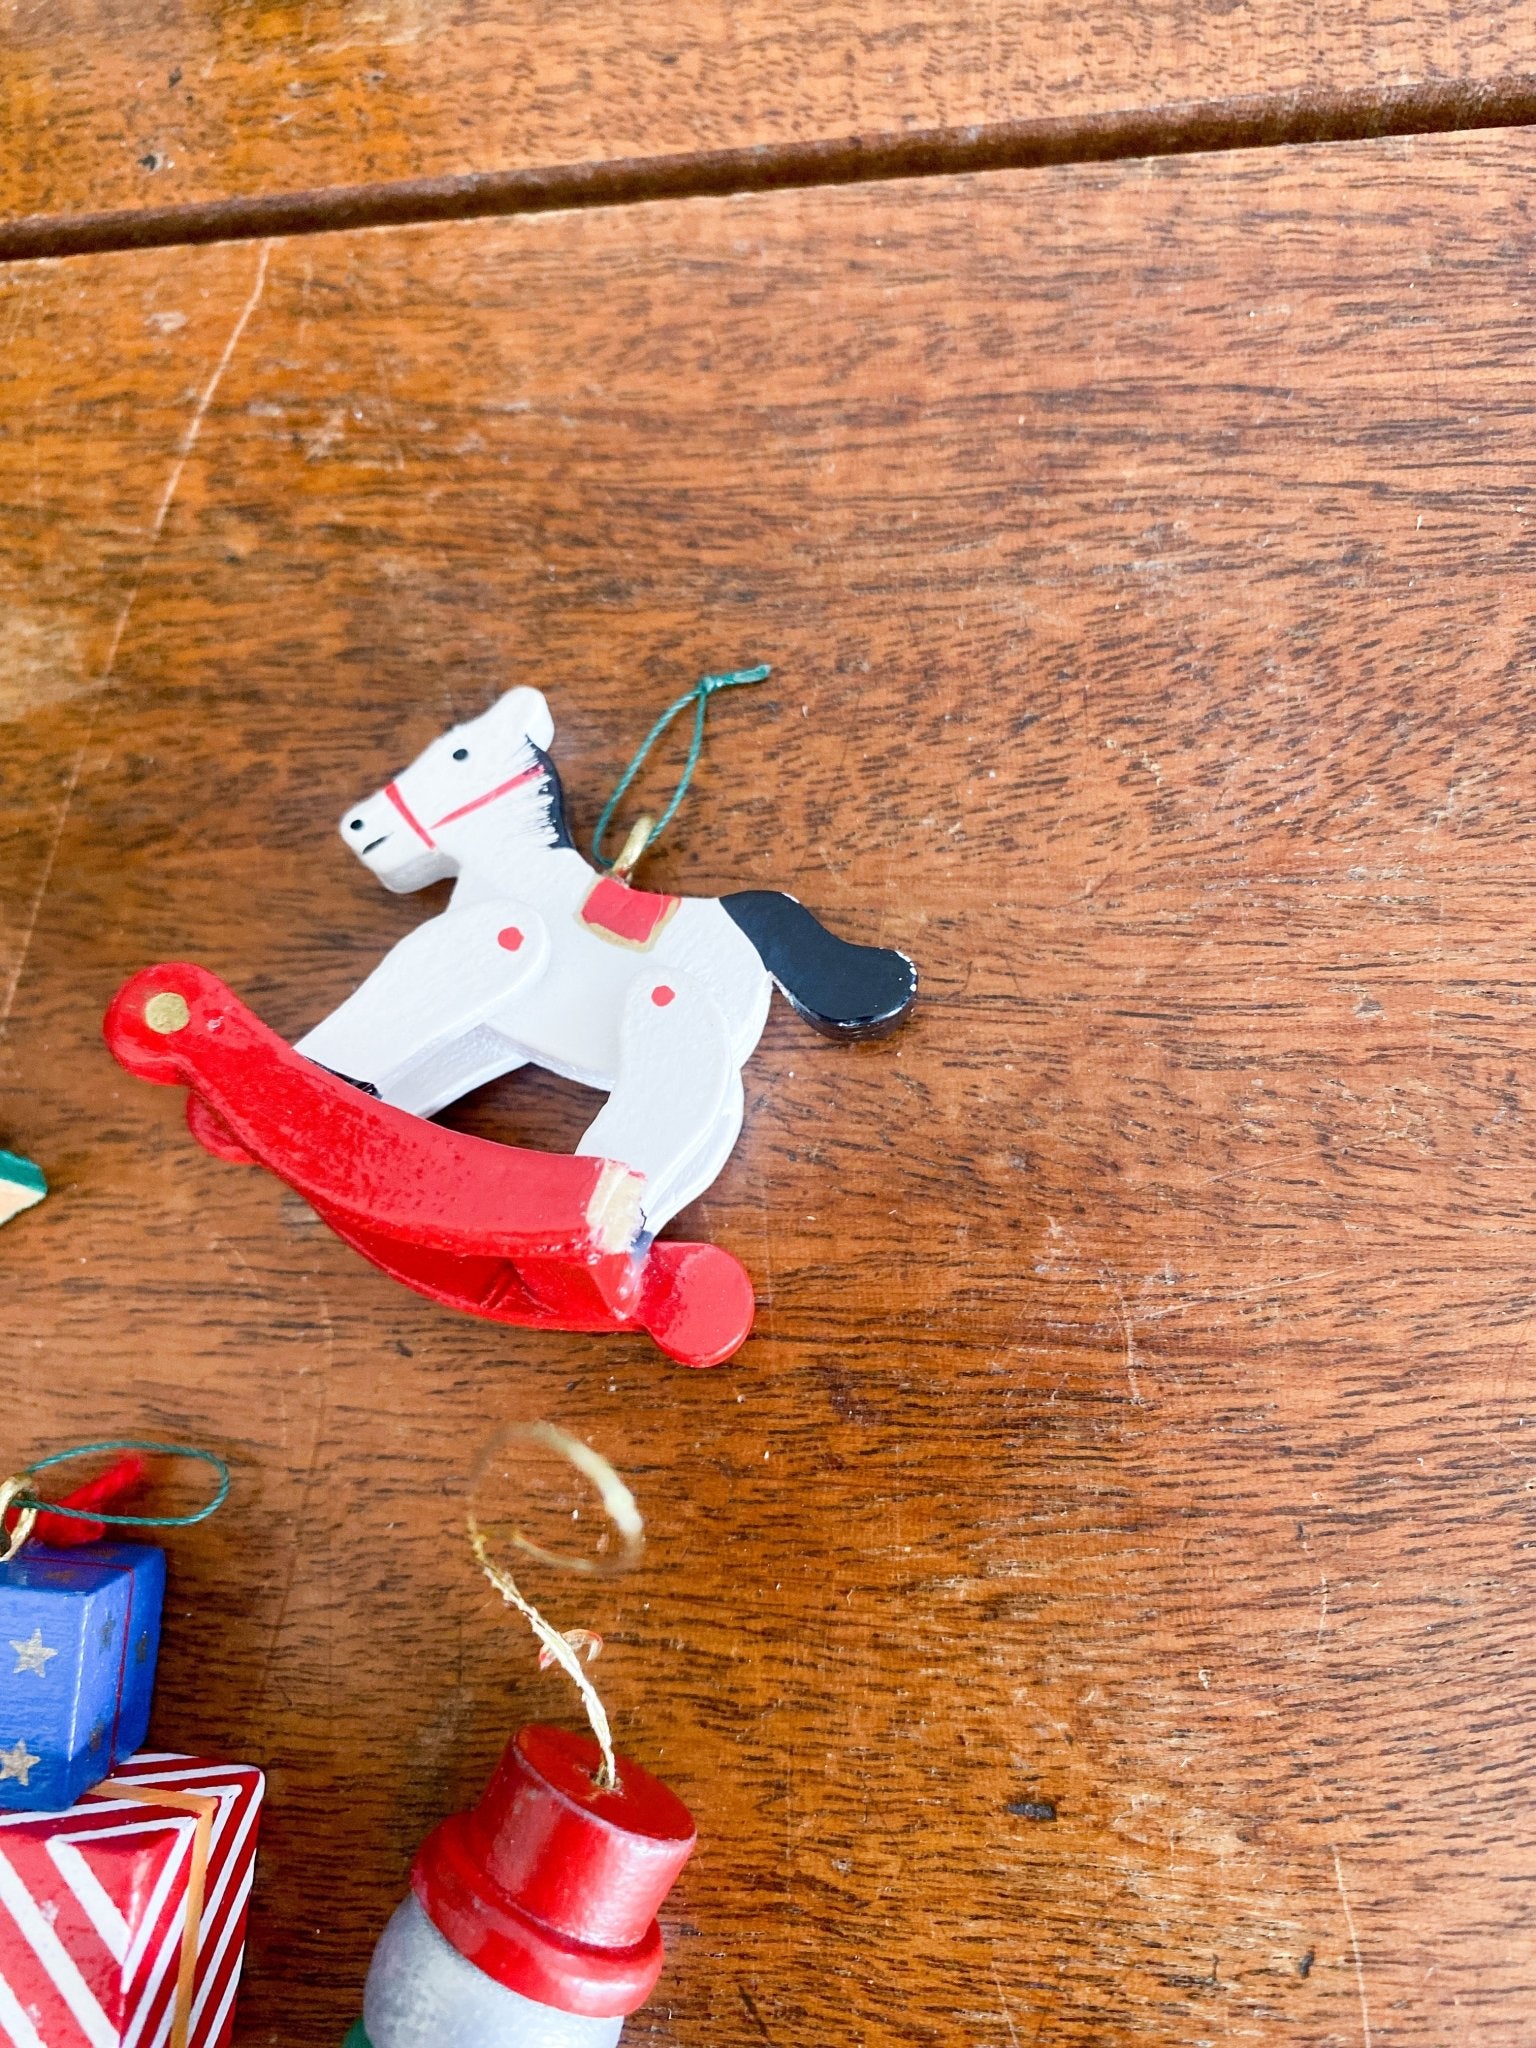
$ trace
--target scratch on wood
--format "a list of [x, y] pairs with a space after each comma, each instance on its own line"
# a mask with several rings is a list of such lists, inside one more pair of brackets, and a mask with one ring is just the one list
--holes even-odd
[[76, 754], [39, 879], [19, 943], [14, 967], [10, 976], [3, 1008], [0, 1012], [0, 1038], [5, 1035], [52, 874], [67, 821], [77, 789], [94, 723], [93, 718], [88, 724], [86, 737]]
[[1020, 2048], [1019, 2039], [1008, 2001], [1003, 1989], [994, 1957], [991, 1961], [990, 1967], [1012, 2048]]
[[752, 2023], [760, 2039], [766, 2042], [771, 2042], [771, 2037], [763, 2020], [755, 2001], [745, 1985], [738, 1985], [739, 1999], [745, 2013]]
[[149, 563], [161, 537], [190, 457], [195, 449], [205, 419], [247, 327], [263, 296], [273, 242], [269, 239], [261, 243], [252, 290], [240, 311], [210, 378], [198, 400], [178, 448], [177, 454], [151, 523], [149, 539], [119, 613], [98, 684], [103, 690], [110, 680], [123, 637]]
[[1107, 1273], [1101, 1273], [1100, 1284], [1113, 1295], [1124, 1341], [1124, 1369], [1131, 1403], [1135, 1406], [1143, 1406], [1137, 1370], [1139, 1356], [1136, 1345], [1133, 1318], [1124, 1292]]
[[28, 299], [31, 295], [32, 283], [30, 276], [24, 272], [19, 275], [13, 298], [14, 312], [2, 345], [4, 352], [9, 353], [19, 334]]
[[211, 1233], [206, 1240], [210, 1249], [225, 1252], [249, 1274], [252, 1285], [258, 1294], [265, 1300], [270, 1300], [270, 1295], [253, 1266], [234, 1242]]
[[1124, 1317], [1125, 1371], [1132, 1404], [1138, 1406], [1143, 1404], [1136, 1370], [1137, 1356], [1133, 1326], [1128, 1314]]
[[1138, 1308], [1138, 1320], [1153, 1322], [1189, 1313], [1191, 1309], [1214, 1305], [1233, 1305], [1293, 1289], [1323, 1285], [1354, 1271], [1353, 1267], [1340, 1267], [1280, 1277], [1246, 1286], [1202, 1291], [1199, 1296], [1158, 1306]]
[[1352, 1951], [1361, 2011], [1363, 2048], [1372, 2048], [1372, 2034], [1363, 1962], [1353, 1914], [1345, 1883], [1340, 1854], [1336, 1848], [1332, 1852], [1337, 1885], [1341, 1900]]
[[149, 538], [115, 622], [104, 663], [93, 692], [85, 732], [74, 759], [42, 871], [23, 930], [0, 1018], [0, 1035], [7, 1028], [95, 728], [102, 696], [111, 679], [121, 643], [143, 582], [147, 567], [161, 536], [178, 489], [206, 417], [245, 330], [264, 292], [273, 241], [260, 244], [255, 280], [187, 426], [151, 524]]
[[307, 1462], [299, 1487], [299, 1498], [281, 1590], [253, 1693], [253, 1711], [258, 1710], [267, 1698], [305, 1548], [309, 1502], [320, 1475], [320, 1454], [329, 1414], [330, 1376], [334, 1353], [334, 1322], [328, 1300], [322, 1294], [321, 1311], [326, 1327], [326, 1360], [318, 1375], [318, 1395]]

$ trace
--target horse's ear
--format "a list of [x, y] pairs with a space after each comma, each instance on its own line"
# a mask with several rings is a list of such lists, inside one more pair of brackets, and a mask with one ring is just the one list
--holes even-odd
[[553, 740], [554, 723], [543, 694], [532, 687], [518, 686], [505, 693], [485, 715], [486, 720], [500, 730], [524, 736], [541, 750], [548, 750]]

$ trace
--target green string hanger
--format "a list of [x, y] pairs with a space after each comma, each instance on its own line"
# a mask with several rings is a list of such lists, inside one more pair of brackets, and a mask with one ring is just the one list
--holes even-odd
[[195, 1460], [210, 1466], [219, 1478], [213, 1498], [195, 1511], [178, 1515], [137, 1515], [115, 1512], [108, 1507], [72, 1508], [42, 1499], [30, 1490], [14, 1494], [7, 1505], [75, 1520], [145, 1528], [180, 1528], [199, 1524], [218, 1510], [227, 1498], [232, 1484], [229, 1466], [218, 1454], [193, 1446], [132, 1439], [104, 1440], [54, 1453], [24, 1468], [19, 1477], [28, 1480], [47, 1470], [72, 1461], [116, 1452], [140, 1452]]
[[615, 863], [602, 855], [602, 842], [619, 804], [626, 795], [656, 742], [673, 722], [691, 703], [695, 708], [693, 734], [684, 767], [669, 804], [643, 840], [634, 858], [651, 846], [677, 814], [702, 754], [707, 706], [711, 697], [721, 690], [763, 682], [772, 673], [770, 664], [762, 664], [752, 668], [701, 677], [696, 685], [677, 700], [658, 718], [624, 773], [598, 819], [592, 845], [594, 863], [606, 873]]

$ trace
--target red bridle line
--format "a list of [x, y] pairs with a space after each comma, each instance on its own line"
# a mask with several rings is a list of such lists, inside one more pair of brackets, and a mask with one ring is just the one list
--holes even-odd
[[545, 770], [537, 765], [521, 772], [506, 782], [456, 809], [436, 821], [432, 829], [436, 830], [467, 815], [533, 780], [543, 777]]
[[385, 795], [407, 824], [430, 850], [435, 848], [435, 843], [428, 832], [416, 818], [399, 791], [396, 783], [392, 781], [384, 789]]
[[[515, 789], [542, 776], [545, 772], [542, 766], [536, 765], [519, 773], [506, 782], [452, 811], [436, 821], [431, 831], [438, 830], [511, 792]], [[435, 850], [436, 843], [428, 829], [423, 826], [409, 807], [394, 781], [385, 786], [384, 793], [406, 823], [428, 848]]]

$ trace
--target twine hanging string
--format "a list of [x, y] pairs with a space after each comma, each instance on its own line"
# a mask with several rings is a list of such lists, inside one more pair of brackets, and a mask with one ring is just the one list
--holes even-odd
[[[136, 1439], [109, 1439], [71, 1448], [42, 1458], [0, 1483], [0, 1529], [7, 1514], [16, 1510], [18, 1518], [0, 1557], [0, 1563], [12, 1561], [28, 1541], [40, 1513], [71, 1520], [138, 1528], [184, 1528], [203, 1522], [223, 1505], [232, 1486], [229, 1466], [218, 1454], [195, 1446]], [[106, 1505], [77, 1508], [39, 1498], [32, 1485], [36, 1477], [45, 1471], [78, 1460], [117, 1453], [143, 1453], [196, 1461], [208, 1465], [218, 1477], [213, 1496], [199, 1508], [183, 1514], [139, 1515], [119, 1512]]]
[[[602, 1700], [582, 1664], [579, 1648], [596, 1640], [583, 1628], [561, 1633], [520, 1590], [510, 1572], [491, 1557], [486, 1535], [472, 1507], [467, 1514], [467, 1530], [472, 1551], [484, 1575], [505, 1601], [527, 1621], [541, 1648], [541, 1666], [556, 1662], [576, 1686], [603, 1759], [595, 1780], [599, 1790], [612, 1791], [618, 1786], [618, 1769], [608, 1714]], [[616, 1569], [635, 1558], [643, 1546], [643, 1519], [629, 1487], [602, 1455], [557, 1425], [542, 1422], [510, 1433], [558, 1453], [595, 1485], [602, 1505], [623, 1540], [624, 1549]], [[550, 1551], [514, 1528], [510, 1540], [520, 1548], [541, 1561], [591, 1574], [601, 1568], [590, 1559]]]
[[[0, 1563], [8, 1563], [18, 1555], [31, 1536], [39, 1511], [35, 1506], [24, 1505], [17, 1508], [17, 1519], [0, 1555]], [[0, 1536], [3, 1536], [5, 1519], [29, 1484], [28, 1475], [22, 1473], [13, 1476], [0, 1483]]]
[[611, 1791], [617, 1787], [617, 1763], [608, 1715], [600, 1697], [583, 1668], [577, 1651], [520, 1591], [511, 1575], [490, 1558], [484, 1535], [471, 1512], [468, 1519], [471, 1546], [482, 1571], [504, 1600], [524, 1617], [549, 1658], [560, 1665], [577, 1687], [603, 1759], [596, 1781], [600, 1790]]
[[[760, 683], [771, 675], [771, 665], [762, 664], [752, 668], [704, 676], [659, 717], [636, 752], [600, 816], [593, 837], [593, 859], [598, 868], [625, 876], [644, 852], [661, 835], [676, 814], [686, 794], [702, 754], [707, 707], [712, 696], [725, 689]], [[670, 801], [656, 822], [640, 820], [617, 860], [604, 859], [601, 845], [617, 809], [658, 740], [676, 718], [692, 704], [695, 720], [686, 762]]]

